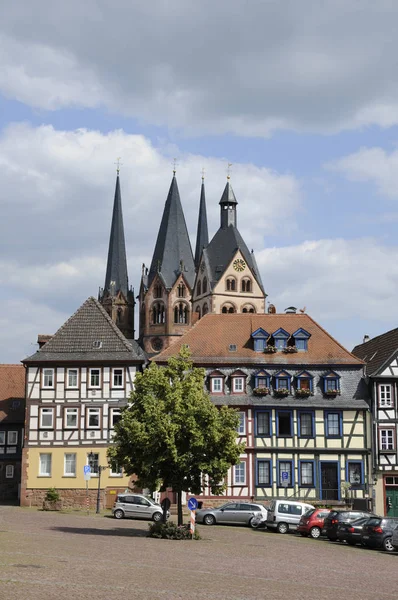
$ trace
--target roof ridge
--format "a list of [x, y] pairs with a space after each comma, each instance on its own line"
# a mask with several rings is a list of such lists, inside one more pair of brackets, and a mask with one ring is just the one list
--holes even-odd
[[316, 321], [307, 313], [304, 314], [299, 316], [307, 317], [310, 320], [318, 327], [331, 339], [343, 350], [350, 356], [357, 361], [363, 364], [367, 364], [364, 361], [356, 356], [351, 352], [344, 347], [341, 343], [328, 332]]
[[397, 332], [398, 334], [398, 327], [396, 328], [394, 328], [388, 331], [371, 338], [365, 342], [360, 343], [362, 344], [357, 344], [353, 349], [361, 347], [376, 341], [380, 338], [382, 338], [387, 335], [394, 333], [392, 332]]

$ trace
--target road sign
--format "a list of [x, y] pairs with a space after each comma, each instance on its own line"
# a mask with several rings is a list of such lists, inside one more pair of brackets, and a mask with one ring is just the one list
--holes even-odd
[[282, 485], [284, 487], [288, 487], [289, 477], [289, 472], [283, 471], [282, 473], [281, 471], [281, 475]]
[[198, 507], [198, 501], [195, 499], [197, 498], [190, 498], [187, 505], [189, 510], [193, 511], [197, 509]]
[[85, 481], [89, 481], [91, 477], [91, 469], [89, 465], [84, 465], [84, 479]]

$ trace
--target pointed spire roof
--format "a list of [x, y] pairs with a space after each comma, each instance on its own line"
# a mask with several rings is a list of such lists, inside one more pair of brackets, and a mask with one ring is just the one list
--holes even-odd
[[108, 360], [144, 360], [143, 352], [135, 341], [128, 341], [100, 304], [95, 298], [90, 297], [82, 305], [35, 354], [22, 362], [59, 362], [75, 360], [103, 361]]
[[220, 205], [227, 204], [238, 204], [233, 190], [230, 181], [228, 177], [228, 179], [219, 203]]
[[168, 194], [159, 230], [152, 260], [148, 276], [148, 287], [150, 286], [154, 278], [159, 271], [167, 288], [171, 288], [175, 282], [179, 274], [182, 272], [191, 288], [194, 282], [195, 272], [193, 255], [181, 202], [176, 178], [174, 173]]
[[110, 293], [113, 297], [118, 291], [122, 291], [125, 297], [127, 297], [128, 287], [128, 281], [127, 264], [124, 231], [119, 173], [117, 174], [112, 219], [109, 245], [107, 265], [104, 291]]
[[200, 201], [199, 213], [197, 231], [196, 241], [195, 258], [195, 265], [198, 269], [200, 259], [202, 252], [203, 248], [207, 246], [209, 242], [208, 230], [207, 215], [205, 193], [204, 178], [202, 178]]

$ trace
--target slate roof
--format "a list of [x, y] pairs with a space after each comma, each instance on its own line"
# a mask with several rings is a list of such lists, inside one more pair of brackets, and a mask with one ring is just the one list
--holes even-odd
[[4, 422], [23, 423], [25, 415], [25, 370], [23, 365], [7, 364], [0, 364], [0, 422]]
[[174, 284], [178, 276], [181, 272], [181, 261], [183, 261], [183, 267], [182, 272], [188, 284], [192, 288], [195, 276], [195, 270], [193, 254], [181, 202], [176, 177], [174, 175], [171, 183], [164, 210], [158, 234], [154, 252], [148, 276], [147, 288], [150, 286], [157, 272], [161, 272], [167, 288], [171, 288]]
[[347, 394], [330, 398], [326, 398], [321, 394], [304, 399], [299, 399], [292, 396], [286, 397], [282, 399], [271, 396], [263, 397], [252, 395], [244, 395], [240, 396], [233, 394], [229, 395], [211, 395], [211, 400], [216, 405], [241, 406], [272, 407], [304, 409], [310, 408], [315, 409], [360, 409], [365, 410], [369, 409], [369, 405], [364, 399], [352, 397]]
[[225, 187], [221, 198], [219, 203], [220, 205], [225, 204], [238, 204], [231, 184], [229, 180], [228, 180]]
[[[23, 363], [78, 361], [121, 361], [144, 362], [145, 356], [142, 350], [135, 341], [128, 341], [95, 298], [90, 297], [83, 304], [61, 327], [48, 342], [33, 355], [24, 360]], [[101, 348], [94, 348], [94, 342], [101, 341]]]
[[352, 353], [366, 363], [366, 372], [368, 376], [373, 376], [379, 373], [390, 361], [398, 351], [398, 328], [397, 328], [377, 336], [362, 344], [356, 345], [352, 352]]
[[[121, 196], [119, 175], [117, 174], [114, 201], [109, 246], [105, 283], [104, 287], [104, 291], [112, 295], [116, 295], [118, 291], [122, 291], [125, 297], [127, 297], [128, 287], [128, 280], [127, 263], [125, 241], [123, 221]], [[111, 286], [111, 282], [115, 282], [115, 286]]]
[[[349, 352], [307, 314], [238, 314], [208, 314], [203, 317], [182, 337], [161, 353], [155, 358], [156, 362], [165, 362], [171, 356], [176, 355], [183, 344], [188, 345], [192, 353], [193, 360], [197, 364], [217, 366], [223, 364], [244, 365], [255, 364], [259, 367], [277, 365], [283, 366], [294, 365], [328, 365], [363, 365], [362, 361]], [[305, 329], [311, 336], [308, 341], [308, 351], [289, 354], [279, 352], [268, 354], [254, 351], [251, 334], [259, 328], [264, 329], [269, 335], [281, 328], [292, 334], [300, 328]], [[236, 345], [236, 351], [232, 352], [228, 349], [230, 345]]]
[[203, 248], [207, 246], [209, 242], [208, 229], [207, 215], [205, 195], [205, 190], [204, 181], [202, 180], [199, 211], [197, 231], [196, 241], [195, 258], [195, 264], [196, 268], [198, 268]]

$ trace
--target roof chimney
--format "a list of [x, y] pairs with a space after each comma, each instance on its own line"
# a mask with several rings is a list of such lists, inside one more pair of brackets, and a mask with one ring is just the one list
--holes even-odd
[[365, 334], [363, 338], [363, 343], [365, 343], [369, 341], [370, 339], [369, 335]]

